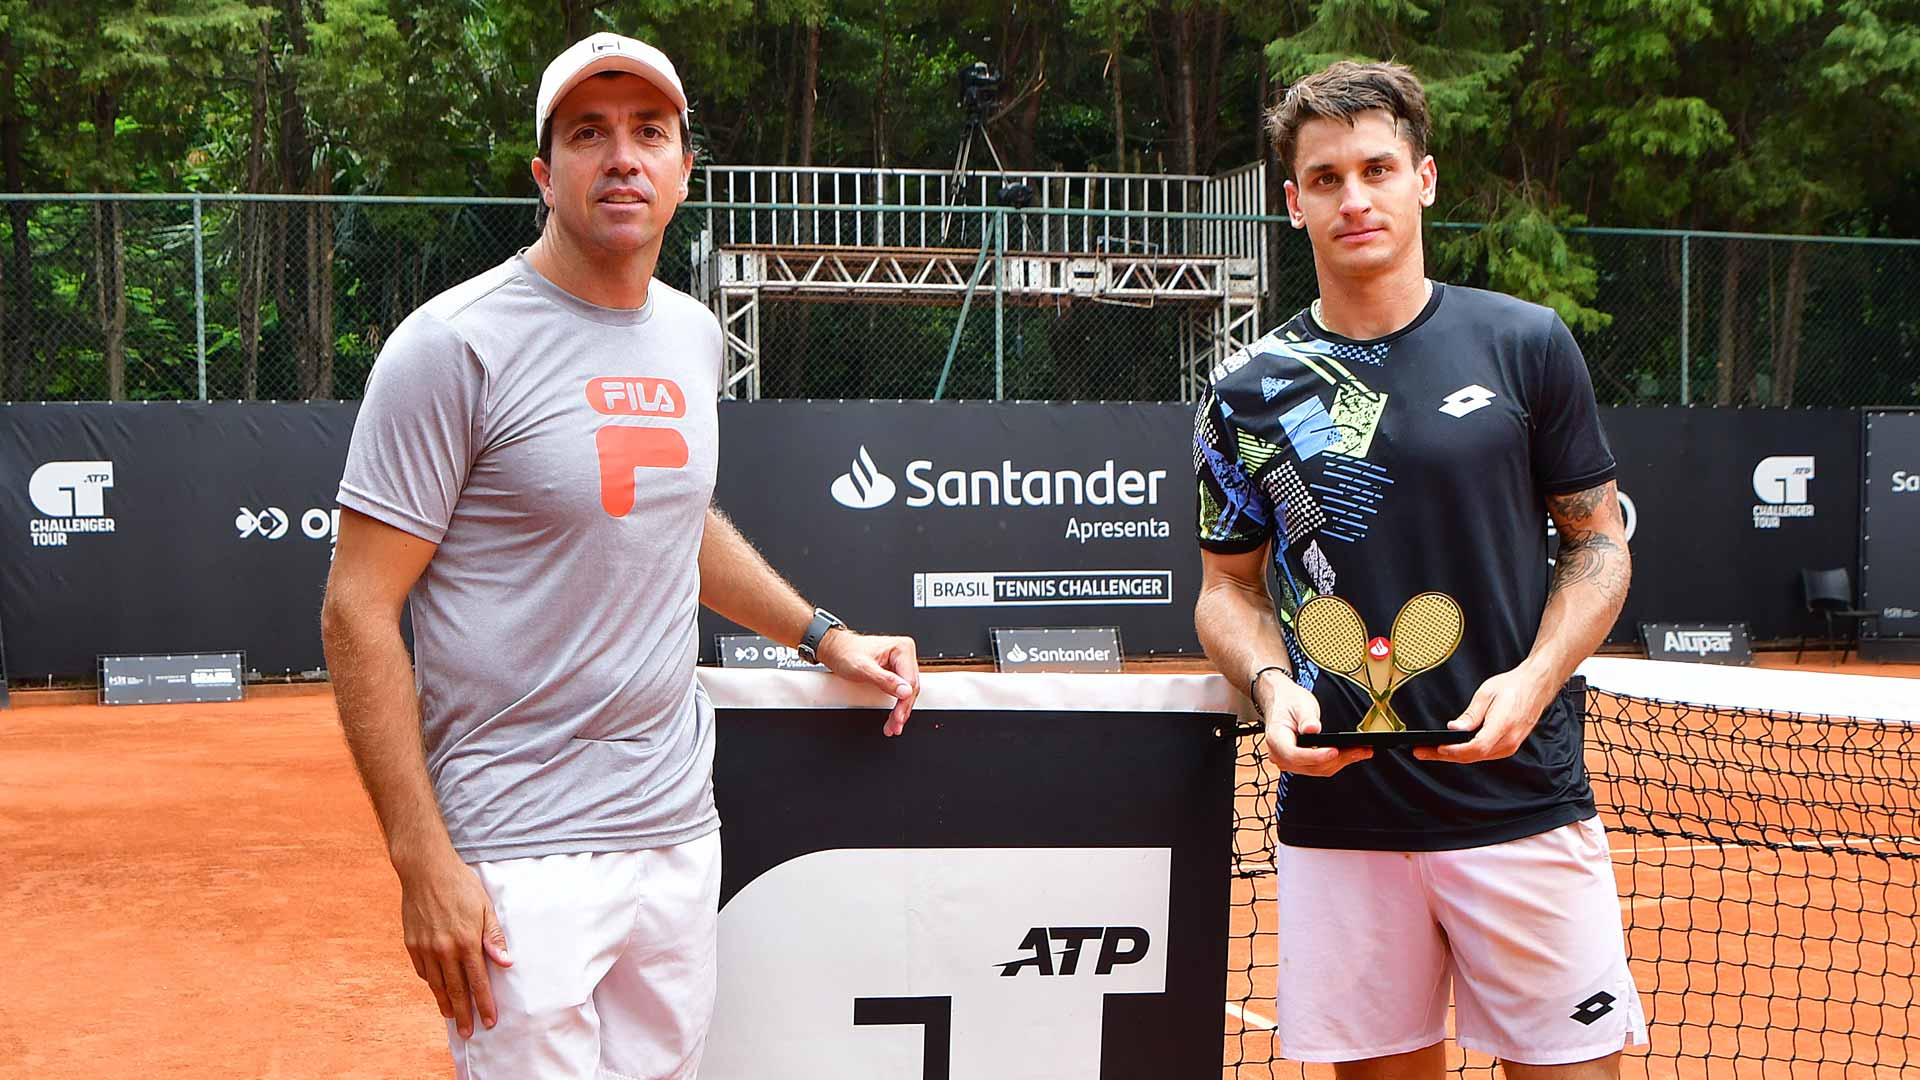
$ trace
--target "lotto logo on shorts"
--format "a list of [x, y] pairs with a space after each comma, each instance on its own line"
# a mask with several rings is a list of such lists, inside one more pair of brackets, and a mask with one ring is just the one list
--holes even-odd
[[1609, 993], [1603, 991], [1596, 993], [1579, 1004], [1569, 1018], [1589, 1027], [1613, 1011], [1613, 1005], [1617, 999]]
[[665, 379], [625, 376], [594, 378], [587, 383], [586, 394], [589, 404], [599, 413], [610, 415], [676, 418], [685, 414], [685, 396], [676, 383]]

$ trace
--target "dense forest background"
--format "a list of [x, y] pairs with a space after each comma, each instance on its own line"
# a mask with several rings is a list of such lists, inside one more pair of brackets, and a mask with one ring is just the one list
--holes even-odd
[[[978, 59], [1004, 78], [989, 130], [1010, 169], [1214, 173], [1264, 159], [1260, 112], [1290, 80], [1342, 56], [1396, 58], [1427, 80], [1436, 114], [1442, 197], [1431, 219], [1475, 225], [1434, 235], [1440, 272], [1554, 305], [1581, 334], [1604, 335], [1622, 306], [1605, 302], [1608, 246], [1568, 230], [1588, 226], [1920, 238], [1920, 0], [1317, 0], [1055, 0], [1024, 4], [975, 0], [683, 0], [619, 4], [577, 0], [0, 0], [0, 186], [7, 192], [160, 192], [530, 196], [531, 104], [543, 65], [570, 41], [605, 28], [651, 40], [676, 60], [688, 87], [702, 160], [725, 163], [947, 168], [964, 131], [955, 72]], [[168, 288], [129, 288], [131, 266], [172, 235], [124, 203], [54, 210], [10, 200], [0, 221], [1, 320], [18, 362], [0, 356], [0, 395], [141, 396], [126, 381], [129, 319], [154, 321]], [[226, 210], [208, 271], [226, 311], [214, 350], [247, 357], [229, 392], [254, 397], [263, 334], [286, 356], [293, 390], [331, 394], [336, 352], [377, 347], [377, 331], [354, 338], [333, 307], [357, 287], [333, 264], [362, 242], [382, 245], [401, 280], [444, 228], [389, 215], [355, 233], [350, 210], [302, 213], [245, 203]], [[1789, 403], [1811, 295], [1851, 296], [1835, 323], [1906, 309], [1882, 337], [1913, 362], [1912, 275], [1866, 260], [1818, 285], [1819, 245], [1726, 243], [1691, 268], [1700, 342], [1716, 335], [1721, 355], [1764, 359], [1718, 366], [1720, 400]], [[56, 337], [103, 359], [98, 390], [40, 344]], [[1680, 280], [1678, 247], [1636, 249], [1649, 274]], [[1669, 393], [1629, 364], [1615, 398]], [[1902, 374], [1883, 393], [1920, 395]], [[154, 345], [152, 365], [180, 359]], [[49, 269], [67, 251], [71, 271]]]

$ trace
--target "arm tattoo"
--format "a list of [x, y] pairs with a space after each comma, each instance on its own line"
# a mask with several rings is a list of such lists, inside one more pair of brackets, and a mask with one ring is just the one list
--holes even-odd
[[1561, 542], [1549, 590], [1549, 598], [1573, 585], [1590, 583], [1608, 600], [1616, 603], [1624, 599], [1629, 575], [1627, 554], [1623, 547], [1598, 527], [1594, 519], [1613, 499], [1611, 484], [1548, 499], [1548, 507], [1557, 524]]

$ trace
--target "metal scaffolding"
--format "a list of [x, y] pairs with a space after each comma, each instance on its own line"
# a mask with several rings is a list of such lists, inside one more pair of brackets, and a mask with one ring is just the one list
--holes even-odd
[[[1260, 300], [1268, 279], [1264, 223], [1266, 185], [1261, 165], [1214, 177], [1089, 174], [970, 174], [959, 182], [937, 171], [710, 166], [703, 169], [706, 219], [692, 252], [695, 294], [715, 311], [725, 332], [725, 393], [751, 399], [761, 395], [762, 309], [766, 300], [960, 305], [963, 320], [976, 295], [990, 292], [996, 313], [995, 371], [1003, 369], [999, 313], [1006, 305], [1063, 307], [1077, 303], [1178, 307], [1181, 313], [1180, 386], [1187, 401], [1196, 399], [1214, 365], [1258, 337]], [[1017, 209], [990, 201], [1001, 182], [1026, 183], [1033, 205]]]

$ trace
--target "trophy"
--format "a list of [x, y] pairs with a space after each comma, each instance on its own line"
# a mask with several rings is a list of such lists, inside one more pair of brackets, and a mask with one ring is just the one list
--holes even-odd
[[1453, 654], [1463, 635], [1464, 619], [1460, 605], [1448, 594], [1429, 591], [1410, 598], [1395, 616], [1389, 637], [1370, 637], [1362, 617], [1346, 600], [1330, 595], [1318, 595], [1299, 608], [1292, 622], [1296, 640], [1304, 654], [1322, 669], [1348, 680], [1367, 694], [1371, 704], [1356, 732], [1325, 732], [1299, 735], [1300, 746], [1374, 745], [1379, 746], [1427, 745], [1470, 741], [1472, 731], [1410, 730], [1391, 706], [1391, 696], [1409, 680], [1440, 665]]

